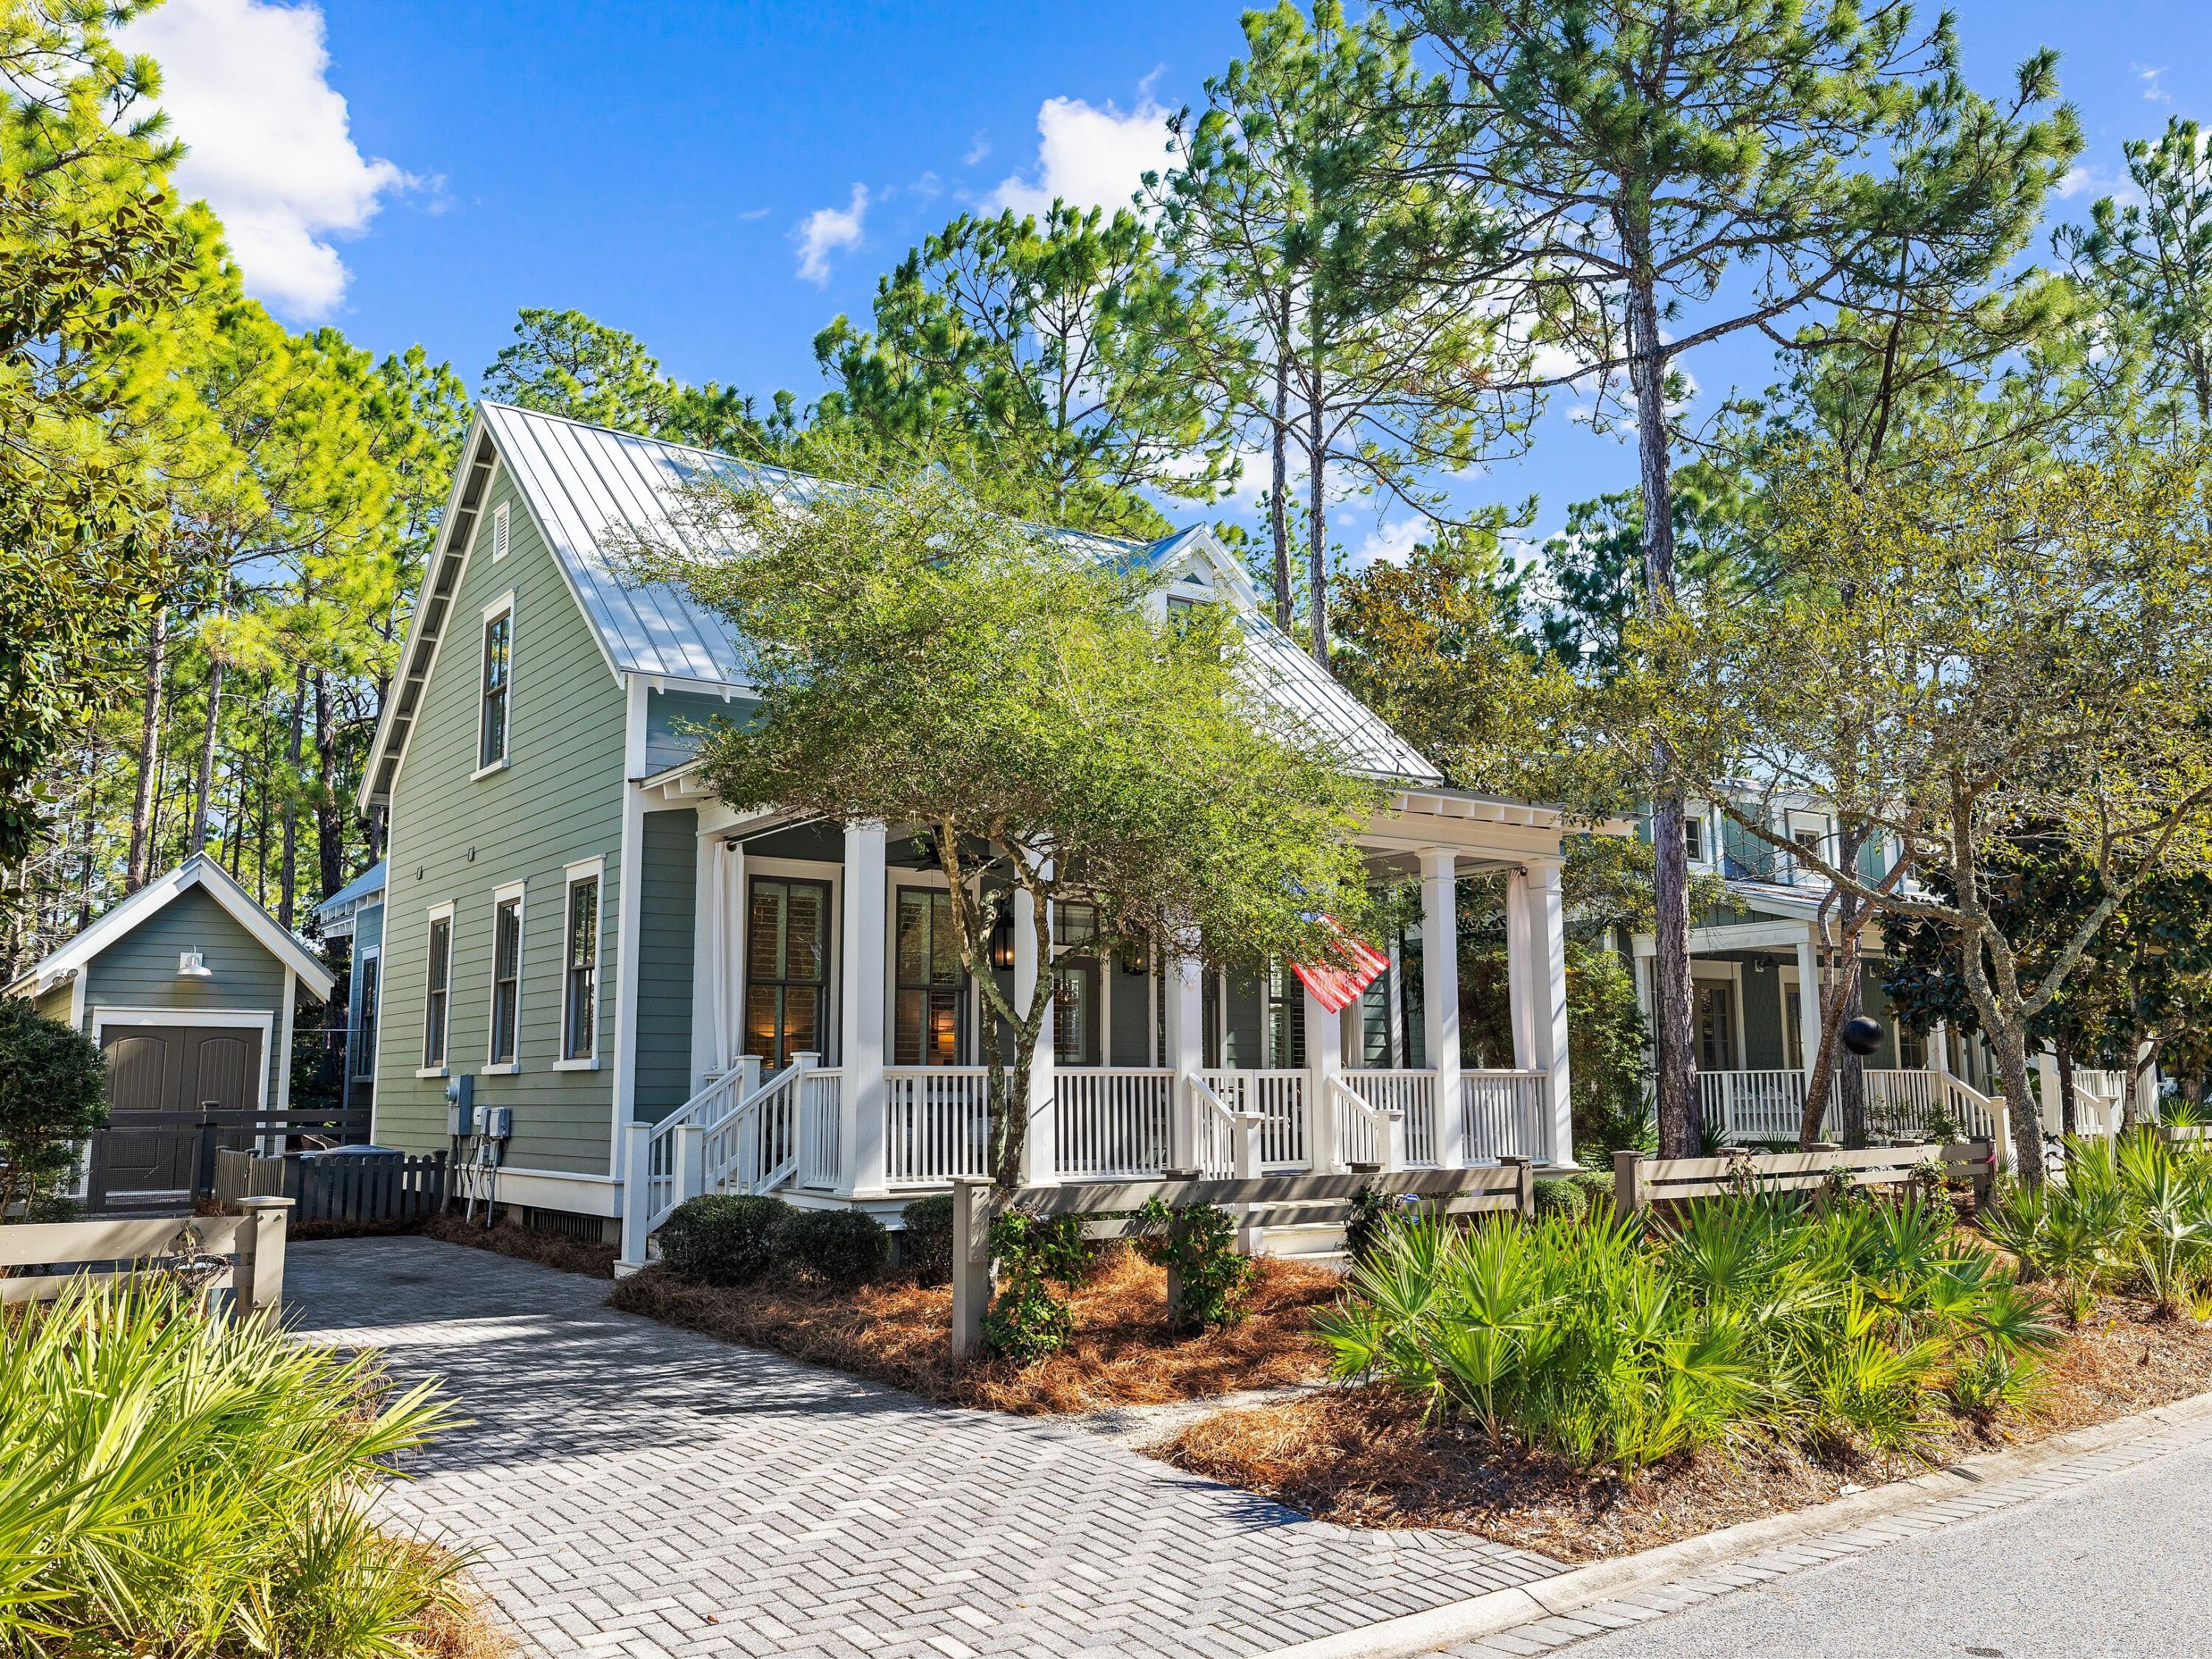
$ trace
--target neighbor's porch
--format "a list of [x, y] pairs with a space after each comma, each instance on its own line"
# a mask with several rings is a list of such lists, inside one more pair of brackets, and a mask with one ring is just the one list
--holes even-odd
[[[1025, 1185], [1200, 1171], [1223, 1175], [1474, 1165], [1507, 1157], [1571, 1161], [1558, 820], [1538, 808], [1437, 791], [1401, 796], [1362, 840], [1378, 878], [1417, 881], [1425, 914], [1390, 945], [1390, 972], [1341, 1014], [1325, 1011], [1291, 971], [1222, 975], [1187, 962], [1134, 961], [1079, 951], [1057, 969], [1048, 1037], [1031, 1078], [1023, 1176]], [[886, 1208], [988, 1171], [989, 1014], [958, 961], [943, 872], [908, 832], [734, 817], [677, 775], [662, 790], [699, 813], [693, 1021], [696, 1091], [679, 1108], [628, 1129], [624, 1166], [647, 1172], [647, 1230], [692, 1192], [778, 1191], [795, 1200]], [[1462, 875], [1506, 871], [1514, 1066], [1498, 1070], [1461, 1066], [1455, 892]], [[993, 955], [1003, 989], [1025, 1000], [1044, 956], [1026, 907], [1018, 907]], [[1061, 946], [1083, 945], [1092, 920], [1071, 905], [1052, 918]]]

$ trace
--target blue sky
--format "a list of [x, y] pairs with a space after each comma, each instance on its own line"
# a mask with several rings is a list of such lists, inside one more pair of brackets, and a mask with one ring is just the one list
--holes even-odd
[[[1237, 6], [1208, 0], [1118, 0], [1115, 4], [431, 4], [423, 0], [326, 0], [321, 9], [250, 0], [170, 0], [137, 33], [167, 67], [172, 117], [195, 151], [182, 182], [224, 213], [252, 287], [289, 322], [329, 321], [380, 352], [419, 342], [475, 385], [524, 306], [576, 307], [640, 336], [673, 374], [769, 392], [817, 391], [811, 335], [840, 310], [864, 317], [878, 273], [959, 210], [1066, 192], [1117, 200], [1157, 146], [1162, 113], [1192, 100], [1241, 47]], [[2212, 9], [2201, 0], [1963, 0], [1959, 16], [1971, 77], [1985, 92], [2002, 91], [2018, 59], [2039, 44], [2060, 49], [2063, 89], [2081, 112], [2090, 147], [2062, 213], [2081, 213], [2120, 175], [2122, 141], [2154, 133], [2175, 112], [2212, 121]], [[1540, 527], [1556, 526], [1568, 501], [1632, 482], [1632, 458], [1620, 444], [1553, 417], [1541, 426], [1533, 453], [1467, 485], [1474, 498], [1541, 497]], [[1769, 354], [1749, 344], [1708, 354], [1692, 365], [1705, 395], [1766, 383]], [[1352, 503], [1340, 512], [1347, 545], [1381, 550], [1409, 540], [1402, 516]]]

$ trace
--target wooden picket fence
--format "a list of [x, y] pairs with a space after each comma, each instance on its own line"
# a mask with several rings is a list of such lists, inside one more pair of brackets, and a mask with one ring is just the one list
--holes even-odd
[[2179, 1125], [2176, 1126], [2160, 1126], [2158, 1130], [2159, 1139], [2170, 1143], [2191, 1144], [2212, 1140], [2212, 1125]]
[[371, 1225], [422, 1220], [445, 1209], [450, 1187], [447, 1154], [404, 1155], [330, 1152], [310, 1158], [264, 1157], [250, 1152], [225, 1151], [217, 1152], [214, 1196], [228, 1204], [250, 1196], [279, 1195], [295, 1201], [295, 1224]]
[[1496, 1168], [1231, 1178], [1176, 1178], [1071, 1184], [1006, 1190], [976, 1177], [954, 1181], [952, 1350], [959, 1357], [980, 1346], [983, 1315], [991, 1293], [990, 1224], [994, 1217], [1017, 1206], [1042, 1217], [1082, 1216], [1086, 1237], [1098, 1240], [1126, 1237], [1140, 1230], [1133, 1213], [1156, 1196], [1173, 1209], [1205, 1204], [1229, 1210], [1247, 1240], [1262, 1228], [1343, 1223], [1359, 1194], [1370, 1189], [1420, 1201], [1428, 1213], [1457, 1216], [1488, 1213], [1534, 1214], [1536, 1169], [1525, 1159], [1508, 1159]]
[[210, 1288], [230, 1290], [234, 1316], [278, 1310], [282, 1301], [290, 1200], [277, 1196], [242, 1198], [237, 1215], [0, 1225], [0, 1304], [52, 1300], [70, 1282], [88, 1273], [111, 1277], [194, 1256], [222, 1258], [225, 1264], [209, 1282]]
[[1997, 1146], [1989, 1139], [1960, 1143], [1936, 1143], [1849, 1151], [1838, 1149], [1773, 1153], [1735, 1152], [1712, 1158], [1652, 1159], [1630, 1150], [1614, 1153], [1614, 1201], [1622, 1214], [1632, 1213], [1653, 1204], [1751, 1190], [1761, 1192], [1800, 1191], [1823, 1187], [1841, 1173], [1853, 1186], [1896, 1185], [1912, 1182], [1922, 1165], [1941, 1163], [1948, 1176], [1971, 1182], [1978, 1202], [1986, 1200], [1997, 1170]]

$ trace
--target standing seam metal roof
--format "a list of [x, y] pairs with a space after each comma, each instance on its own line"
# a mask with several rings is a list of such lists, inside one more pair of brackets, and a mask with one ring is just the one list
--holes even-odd
[[[484, 402], [482, 418], [617, 671], [744, 687], [748, 684], [748, 653], [727, 623], [671, 584], [635, 581], [607, 549], [629, 538], [663, 534], [683, 523], [682, 493], [688, 481], [707, 471], [731, 479], [810, 488], [820, 481], [687, 446], [640, 436], [498, 403]], [[1293, 728], [1341, 753], [1351, 766], [1376, 775], [1434, 784], [1443, 781], [1439, 771], [1261, 614], [1239, 611], [1260, 696]], [[1116, 562], [1161, 562], [1189, 550], [1195, 538], [1188, 530], [1149, 543], [1056, 530], [1055, 538]]]

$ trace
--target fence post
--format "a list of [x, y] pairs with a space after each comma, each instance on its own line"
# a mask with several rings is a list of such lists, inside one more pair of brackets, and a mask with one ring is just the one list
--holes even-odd
[[1524, 1156], [1511, 1156], [1500, 1158], [1501, 1167], [1511, 1171], [1515, 1179], [1515, 1206], [1516, 1215], [1524, 1221], [1532, 1220], [1534, 1215], [1534, 1170], [1531, 1159]]
[[987, 1179], [963, 1176], [953, 1180], [951, 1353], [957, 1361], [981, 1346], [984, 1310], [991, 1291], [988, 1232], [990, 1183]]
[[1637, 1151], [1624, 1149], [1613, 1152], [1614, 1175], [1614, 1201], [1617, 1212], [1624, 1217], [1634, 1214], [1644, 1207], [1646, 1201], [1641, 1171], [1642, 1157]]
[[275, 1316], [281, 1309], [290, 1199], [270, 1196], [247, 1196], [238, 1200], [242, 1218], [234, 1237], [234, 1262], [233, 1274], [234, 1318], [240, 1321], [264, 1312]]
[[625, 1126], [621, 1258], [617, 1267], [634, 1272], [646, 1266], [651, 1201], [650, 1168], [652, 1124], [635, 1121]]

